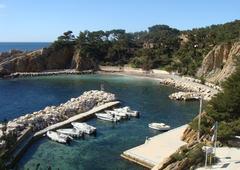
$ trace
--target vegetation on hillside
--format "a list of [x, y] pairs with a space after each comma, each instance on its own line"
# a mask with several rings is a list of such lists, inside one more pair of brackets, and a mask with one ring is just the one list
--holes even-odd
[[87, 31], [81, 32], [76, 38], [72, 33], [72, 31], [67, 31], [54, 42], [51, 47], [54, 48], [60, 48], [64, 46], [73, 46], [78, 49], [80, 49], [82, 57], [88, 57], [100, 64], [105, 65], [117, 65], [119, 66], [129, 64], [135, 67], [146, 69], [146, 70], [154, 68], [164, 68], [164, 69], [177, 71], [182, 74], [195, 75], [197, 69], [201, 64], [204, 55], [205, 55], [216, 45], [222, 43], [226, 43], [238, 40], [240, 40], [240, 20], [220, 25], [213, 25], [208, 27], [183, 31], [178, 30], [165, 25], [156, 25], [148, 28], [148, 31], [144, 31], [131, 33], [127, 33], [125, 30], [119, 29], [107, 31], [92, 31], [94, 32]]
[[[240, 79], [240, 55], [238, 58], [236, 72], [231, 75], [222, 85], [223, 91], [219, 93], [209, 101], [206, 107], [206, 114], [204, 114], [202, 119], [201, 130], [202, 134], [210, 134], [210, 128], [213, 126], [214, 122], [219, 121], [218, 136], [219, 140], [223, 142], [223, 143], [237, 135], [239, 136], [240, 134]], [[195, 119], [191, 125], [193, 129], [197, 130], [197, 119]]]

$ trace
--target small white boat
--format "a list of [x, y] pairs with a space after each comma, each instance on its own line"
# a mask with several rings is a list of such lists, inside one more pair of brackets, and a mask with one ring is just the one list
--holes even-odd
[[88, 123], [73, 122], [71, 123], [74, 128], [82, 132], [87, 134], [91, 134], [96, 132], [96, 128], [92, 126], [87, 124]]
[[115, 110], [113, 111], [122, 112], [128, 115], [129, 116], [135, 117], [139, 117], [139, 112], [138, 111], [134, 111], [129, 108], [131, 107], [126, 106], [122, 108], [113, 109]]
[[67, 135], [73, 137], [78, 137], [76, 138], [81, 137], [83, 136], [83, 132], [77, 129], [73, 128], [69, 128], [67, 129], [61, 129], [55, 130], [60, 134], [62, 134]]
[[166, 131], [170, 129], [171, 127], [170, 126], [163, 123], [151, 123], [147, 126], [150, 126], [148, 127], [156, 130], [165, 131]]
[[128, 116], [125, 112], [119, 111], [117, 111], [113, 110], [115, 111], [110, 110], [106, 110], [104, 111], [108, 114], [115, 115], [116, 116], [124, 119], [128, 118]]
[[98, 119], [104, 120], [108, 121], [115, 122], [119, 121], [120, 119], [118, 116], [114, 116], [110, 114], [104, 113], [97, 113], [95, 114]]
[[52, 140], [60, 143], [64, 143], [64, 144], [68, 142], [70, 138], [69, 137], [68, 135], [60, 134], [56, 132], [52, 131], [48, 131], [47, 134], [48, 137]]

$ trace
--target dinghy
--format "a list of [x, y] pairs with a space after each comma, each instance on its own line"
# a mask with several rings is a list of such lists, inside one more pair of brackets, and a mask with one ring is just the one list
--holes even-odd
[[109, 110], [104, 111], [108, 114], [114, 115], [121, 118], [122, 119], [127, 119], [128, 117], [129, 116], [125, 113], [121, 111], [117, 111], [113, 110], [115, 111]]
[[150, 128], [161, 131], [166, 131], [170, 129], [171, 127], [170, 126], [163, 123], [151, 123], [148, 125], [149, 127]]
[[92, 126], [87, 124], [88, 123], [73, 122], [71, 123], [74, 128], [84, 133], [89, 134], [96, 133], [96, 128]]
[[61, 129], [55, 130], [60, 134], [62, 134], [67, 135], [73, 137], [77, 137], [78, 138], [83, 136], [83, 132], [77, 129], [73, 128], [69, 128], [67, 129]]
[[66, 144], [70, 139], [68, 135], [60, 134], [56, 132], [52, 131], [49, 131], [48, 130], [47, 135], [50, 139], [59, 143], [61, 143]]
[[107, 121], [116, 122], [120, 120], [120, 118], [116, 116], [110, 114], [104, 113], [97, 113], [95, 114], [97, 118], [103, 120]]
[[131, 107], [126, 106], [126, 107], [114, 109], [114, 111], [121, 112], [122, 112], [128, 115], [128, 116], [135, 117], [139, 117], [139, 112], [138, 111], [134, 111], [129, 108]]

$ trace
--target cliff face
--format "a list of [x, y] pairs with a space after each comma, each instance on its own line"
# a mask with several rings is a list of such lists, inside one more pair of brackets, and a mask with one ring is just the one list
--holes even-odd
[[35, 72], [47, 70], [62, 69], [66, 69], [71, 67], [71, 63], [73, 58], [74, 51], [74, 47], [65, 47], [57, 50], [47, 49], [43, 49], [25, 53], [21, 52], [17, 53], [18, 54], [4, 53], [0, 54], [0, 76], [6, 75], [10, 74], [14, 72]]
[[223, 81], [233, 73], [235, 69], [235, 64], [236, 56], [240, 56], [240, 42], [236, 42], [234, 43], [230, 43], [218, 45], [216, 46], [204, 57], [201, 68], [200, 67], [197, 73], [197, 76], [200, 77], [202, 76], [205, 77], [207, 81], [215, 83]]
[[98, 67], [96, 61], [95, 61], [91, 58], [90, 58], [87, 56], [82, 56], [81, 53], [80, 49], [79, 49], [75, 50], [72, 60], [71, 67], [72, 68], [73, 68], [79, 71], [84, 70], [96, 70]]

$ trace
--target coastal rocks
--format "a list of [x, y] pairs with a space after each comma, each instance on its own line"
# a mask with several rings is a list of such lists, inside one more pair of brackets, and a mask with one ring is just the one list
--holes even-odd
[[[90, 91], [84, 92], [81, 96], [71, 99], [65, 103], [61, 104], [58, 106], [49, 106], [40, 111], [34, 112], [31, 114], [27, 114], [25, 115], [8, 122], [7, 124], [0, 124], [0, 127], [2, 127], [0, 131], [0, 143], [4, 143], [3, 140], [4, 135], [9, 136], [7, 135], [16, 134], [18, 137], [21, 133], [21, 132], [30, 127], [31, 127], [32, 131], [35, 132], [42, 129], [47, 127], [48, 126], [67, 119], [77, 114], [88, 111], [89, 110], [96, 106], [102, 105], [102, 104], [116, 100], [116, 98], [114, 94], [108, 93], [103, 91], [94, 90]], [[4, 145], [0, 145], [0, 148], [5, 146]]]
[[72, 59], [74, 52], [74, 47], [70, 47], [72, 46], [68, 47], [64, 47], [57, 50], [55, 50], [49, 49], [48, 56], [47, 54], [46, 61], [46, 68], [47, 70], [56, 69], [65, 69], [70, 67]]
[[203, 151], [202, 150], [202, 145], [197, 143], [198, 142], [194, 142], [183, 146], [178, 149], [178, 150], [162, 163], [153, 169], [164, 170], [178, 170], [195, 169], [203, 165], [205, 156]]
[[1, 52], [0, 55], [0, 62], [4, 62], [5, 60], [10, 58], [11, 57], [12, 58], [17, 57], [17, 56], [22, 54], [23, 52], [24, 51], [17, 50], [13, 50], [15, 49], [11, 50], [8, 52]]
[[201, 98], [201, 94], [200, 93], [190, 92], [176, 92], [178, 93], [174, 93], [170, 95], [169, 94], [169, 98], [173, 100], [185, 100], [183, 101], [190, 100], [199, 100]]
[[194, 130], [189, 126], [188, 126], [184, 132], [182, 138], [182, 140], [188, 143], [194, 143], [192, 142], [197, 141], [197, 132]]
[[12, 73], [9, 75], [3, 77], [8, 78], [25, 77], [31, 77], [42, 76], [46, 76], [63, 75], [68, 75], [66, 74], [73, 75], [90, 74], [94, 74], [94, 71], [91, 70], [79, 71], [72, 69], [64, 69], [66, 70], [51, 71], [35, 72], [18, 72]]
[[30, 52], [25, 52], [14, 54], [10, 53], [7, 57], [0, 61], [0, 76], [8, 75], [15, 72], [38, 72], [46, 70], [59, 69], [65, 69], [70, 68], [74, 51], [74, 47], [65, 47], [58, 49], [46, 48]]
[[199, 83], [196, 79], [192, 79], [184, 77], [177, 77], [173, 78], [168, 78], [159, 80], [160, 84], [172, 86], [176, 88], [180, 89], [187, 92], [182, 92], [170, 95], [173, 99], [178, 99], [176, 98], [183, 99], [187, 99], [187, 97], [194, 98], [198, 99], [199, 96], [202, 96], [204, 100], [210, 100], [213, 96], [219, 92], [220, 91], [216, 89]]
[[0, 53], [0, 77], [8, 76], [13, 73], [17, 73], [16, 75], [21, 75], [20, 73], [24, 73], [23, 75], [27, 75], [27, 72], [33, 75], [32, 72], [45, 72], [51, 70], [60, 70], [73, 69], [77, 71], [96, 70], [98, 69], [97, 62], [91, 58], [87, 56], [81, 56], [81, 52], [80, 49], [75, 49], [74, 46], [65, 46], [57, 49], [51, 48], [44, 48], [39, 50], [28, 52], [21, 52], [13, 51], [10, 53]]
[[240, 55], [240, 42], [237, 42], [233, 43], [227, 43], [215, 46], [204, 58], [202, 64], [202, 65], [199, 69], [196, 75], [199, 77], [205, 77], [207, 81], [215, 83], [218, 83], [223, 81], [232, 74], [235, 70], [235, 63], [236, 57]]

